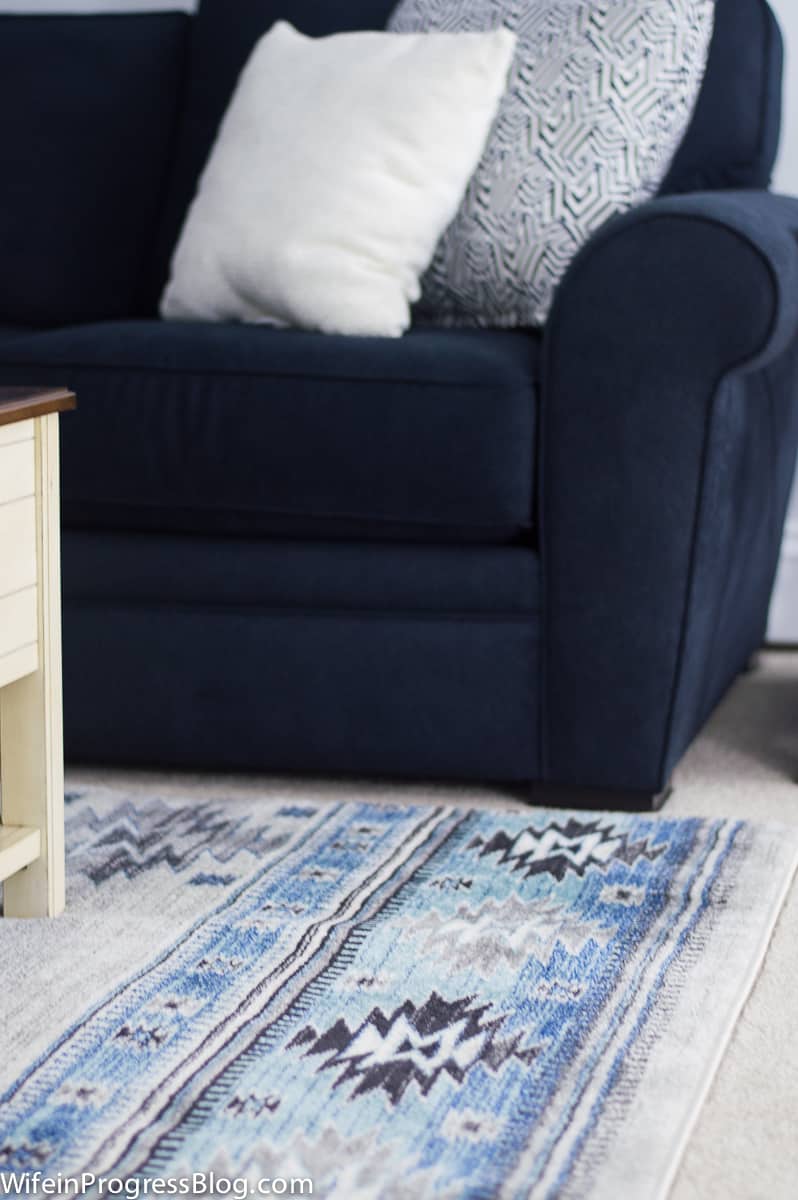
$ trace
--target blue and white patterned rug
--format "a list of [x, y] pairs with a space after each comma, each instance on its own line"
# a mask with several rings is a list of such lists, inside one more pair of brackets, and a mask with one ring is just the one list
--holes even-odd
[[739, 823], [598, 814], [355, 804], [301, 806], [137, 795], [94, 789], [68, 798], [69, 911], [59, 921], [0, 923], [0, 1191], [42, 1177], [93, 1175], [128, 1181], [128, 1196], [155, 1178], [178, 1181], [201, 1171], [209, 1195], [239, 1194], [238, 1181], [282, 1180], [269, 1194], [288, 1194], [290, 1180], [312, 1180], [314, 1196], [403, 1200], [509, 1197], [652, 1198], [666, 1191], [692, 1123], [760, 963], [797, 859], [793, 832]]

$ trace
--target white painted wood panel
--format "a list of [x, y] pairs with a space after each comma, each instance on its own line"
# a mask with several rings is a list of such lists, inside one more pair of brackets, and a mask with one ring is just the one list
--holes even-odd
[[10, 876], [28, 866], [40, 857], [41, 847], [41, 832], [36, 828], [0, 826], [0, 881], [5, 880]]
[[37, 644], [37, 588], [33, 586], [0, 599], [0, 659], [24, 647]]
[[39, 663], [38, 648], [35, 644], [20, 648], [0, 657], [0, 689], [11, 683], [37, 671]]
[[9, 424], [0, 426], [0, 447], [25, 441], [33, 441], [34, 435], [34, 424], [33, 419], [21, 422], [13, 422]]
[[0, 505], [0, 586], [0, 598], [36, 583], [37, 575], [36, 540], [36, 506], [34, 497]]
[[0, 505], [25, 497], [33, 496], [35, 488], [34, 477], [34, 445], [33, 440], [0, 446]]
[[41, 855], [28, 869], [9, 878], [4, 885], [4, 915], [16, 917], [56, 916], [63, 911], [65, 898], [64, 807], [62, 706], [58, 418], [55, 414], [36, 419], [36, 465], [35, 576], [39, 580], [38, 629], [39, 669], [0, 691], [0, 778], [3, 822], [9, 825], [36, 826], [41, 832]]

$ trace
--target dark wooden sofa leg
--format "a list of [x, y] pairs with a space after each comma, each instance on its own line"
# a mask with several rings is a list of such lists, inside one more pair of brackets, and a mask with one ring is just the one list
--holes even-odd
[[582, 788], [533, 782], [527, 794], [527, 801], [536, 807], [544, 807], [606, 811], [657, 812], [663, 807], [673, 790], [671, 785], [657, 793], [641, 790]]

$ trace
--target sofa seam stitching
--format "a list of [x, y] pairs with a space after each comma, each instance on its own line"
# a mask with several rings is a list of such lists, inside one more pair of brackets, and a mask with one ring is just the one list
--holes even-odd
[[537, 615], [537, 610], [468, 610], [458, 611], [411, 609], [354, 609], [331, 606], [294, 606], [257, 603], [224, 602], [195, 604], [189, 600], [164, 602], [160, 600], [141, 599], [131, 602], [125, 598], [97, 597], [72, 597], [64, 595], [64, 606], [89, 610], [98, 608], [120, 611], [152, 610], [181, 611], [192, 614], [217, 615], [232, 614], [246, 615], [257, 613], [290, 618], [298, 616], [311, 619], [398, 620], [460, 624], [466, 623], [489, 624], [503, 624], [507, 622], [529, 625], [529, 618]]
[[[151, 366], [139, 366], [115, 363], [85, 363], [76, 361], [53, 363], [43, 362], [9, 361], [3, 360], [3, 365], [11, 368], [56, 370], [115, 371], [127, 374], [165, 374], [204, 380], [216, 376], [228, 378], [261, 379], [311, 380], [315, 382], [371, 385], [375, 384], [455, 389], [501, 395], [505, 395], [507, 390], [493, 382], [482, 384], [451, 381], [420, 380], [395, 377], [358, 377], [290, 372], [234, 371], [214, 368], [189, 370], [179, 367]], [[512, 383], [512, 388], [526, 388], [531, 382], [534, 390], [534, 378]], [[3, 349], [0, 342], [0, 356]], [[45, 331], [37, 331], [34, 336]]]

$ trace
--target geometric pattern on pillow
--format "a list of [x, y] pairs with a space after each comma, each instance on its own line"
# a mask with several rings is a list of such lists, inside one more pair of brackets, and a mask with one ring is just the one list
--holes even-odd
[[401, 0], [387, 26], [395, 32], [485, 30], [504, 25], [519, 36], [507, 89], [485, 151], [456, 216], [441, 239], [424, 280], [418, 316], [445, 325], [527, 326], [545, 324], [557, 286], [577, 251], [607, 219], [657, 194], [690, 121], [703, 79], [714, 22], [713, 0]]

